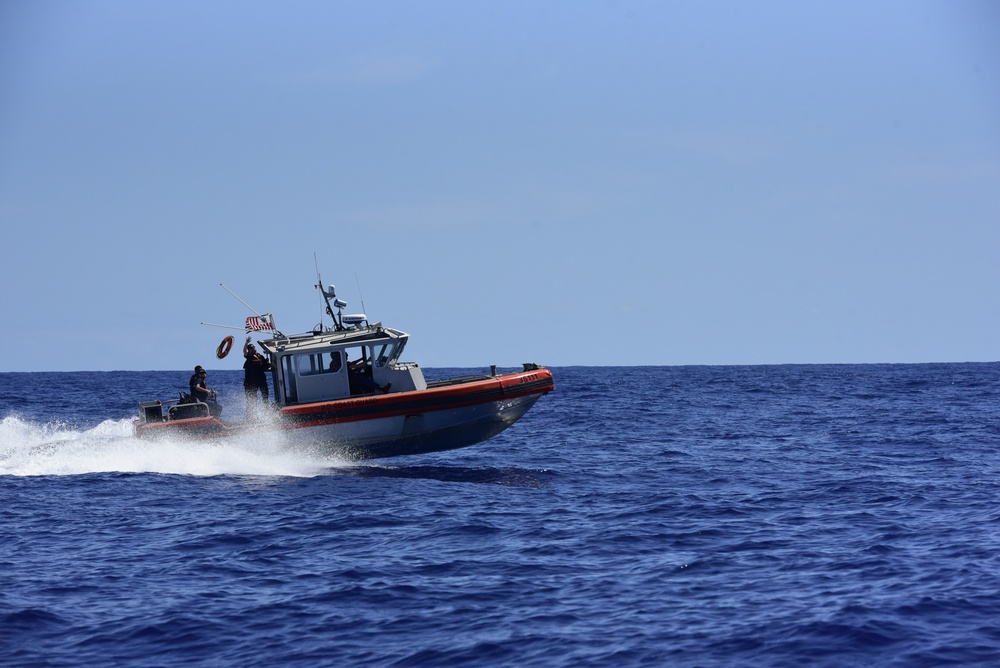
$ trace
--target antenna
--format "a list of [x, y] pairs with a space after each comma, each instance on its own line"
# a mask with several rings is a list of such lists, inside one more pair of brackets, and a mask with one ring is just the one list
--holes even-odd
[[[314, 252], [314, 263], [317, 279], [317, 283], [314, 287], [320, 290], [321, 294], [325, 293], [324, 292], [318, 266], [318, 261], [316, 252]], [[319, 323], [319, 328], [321, 332], [323, 328], [322, 322], [324, 313], [321, 307], [321, 313]], [[327, 303], [327, 311], [329, 311], [329, 306]]]
[[[338, 317], [341, 309], [348, 304], [336, 298], [336, 293], [335, 286], [331, 285], [327, 288], [323, 287], [318, 268], [318, 262], [314, 251], [314, 262], [316, 263], [317, 283], [314, 287], [319, 290], [326, 305], [326, 313], [330, 315], [336, 331], [340, 331], [344, 329], [341, 321]], [[321, 312], [320, 325], [320, 329], [322, 332], [322, 314]], [[333, 310], [334, 306], [339, 310], [336, 315]], [[330, 302], [330, 299], [335, 299], [332, 306]]]
[[248, 304], [225, 285], [220, 282], [220, 286], [224, 288], [228, 292], [245, 306], [256, 315], [260, 318], [261, 314]]
[[359, 280], [357, 272], [355, 272], [356, 281], [358, 286], [359, 295], [362, 307], [362, 312], [367, 314], [367, 310], [365, 306], [363, 295], [361, 288], [360, 280]]
[[237, 327], [229, 325], [215, 323], [201, 322], [201, 325], [217, 327], [235, 330], [242, 331], [245, 329], [242, 327]]

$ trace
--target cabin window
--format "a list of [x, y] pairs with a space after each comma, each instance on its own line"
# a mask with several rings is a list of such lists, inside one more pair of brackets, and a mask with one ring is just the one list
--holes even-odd
[[387, 366], [395, 361], [398, 354], [397, 349], [398, 347], [395, 342], [383, 344], [375, 347], [375, 351], [374, 358], [376, 367], [383, 367]]
[[358, 346], [349, 348], [344, 351], [347, 357], [347, 362], [350, 371], [356, 371], [366, 366], [369, 366], [371, 362], [371, 348], [368, 346]]
[[334, 373], [339, 372], [342, 367], [342, 359], [340, 351], [333, 351], [329, 353], [317, 353], [298, 355], [295, 356], [295, 364], [298, 376], [309, 376], [328, 373]]
[[308, 376], [315, 375], [322, 372], [322, 364], [319, 355], [311, 354], [307, 355], [296, 355], [295, 359], [297, 374], [300, 376]]

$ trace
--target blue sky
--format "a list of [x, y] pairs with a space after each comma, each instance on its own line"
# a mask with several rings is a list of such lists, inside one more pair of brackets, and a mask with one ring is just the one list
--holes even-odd
[[782, 2], [173, 2], [4, 0], [0, 5], [0, 277], [7, 342], [2, 371], [239, 368], [239, 357], [215, 361], [214, 348], [226, 333], [201, 322], [242, 324], [248, 310], [219, 286], [222, 282], [287, 333], [309, 330], [321, 319], [313, 255], [325, 280], [360, 312], [359, 284], [369, 316], [412, 334], [406, 358], [426, 366], [714, 364], [990, 361], [1000, 358], [1000, 7], [990, 1]]

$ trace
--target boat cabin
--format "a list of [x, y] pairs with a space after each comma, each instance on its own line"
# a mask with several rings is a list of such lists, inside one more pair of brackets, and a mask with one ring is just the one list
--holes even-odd
[[350, 327], [334, 331], [319, 331], [287, 337], [280, 335], [259, 342], [271, 358], [275, 398], [280, 405], [287, 406], [335, 400], [356, 396], [423, 390], [428, 386], [417, 363], [402, 363], [398, 361], [408, 339], [407, 333], [387, 327], [351, 322], [345, 317]]

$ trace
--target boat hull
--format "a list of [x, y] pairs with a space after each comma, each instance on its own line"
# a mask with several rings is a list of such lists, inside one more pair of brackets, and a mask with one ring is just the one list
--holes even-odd
[[430, 453], [470, 446], [499, 434], [522, 417], [540, 397], [554, 389], [551, 372], [541, 367], [516, 373], [431, 383], [426, 390], [365, 396], [280, 408], [271, 418], [252, 424], [228, 425], [212, 417], [135, 424], [135, 434], [140, 437], [216, 438], [267, 431], [284, 433], [291, 447], [358, 460]]
[[520, 419], [541, 395], [529, 395], [506, 401], [499, 401], [456, 408], [347, 422], [330, 422], [313, 426], [292, 428], [291, 432], [296, 446], [354, 459], [378, 458], [429, 453], [466, 447], [486, 440], [500, 433]]

